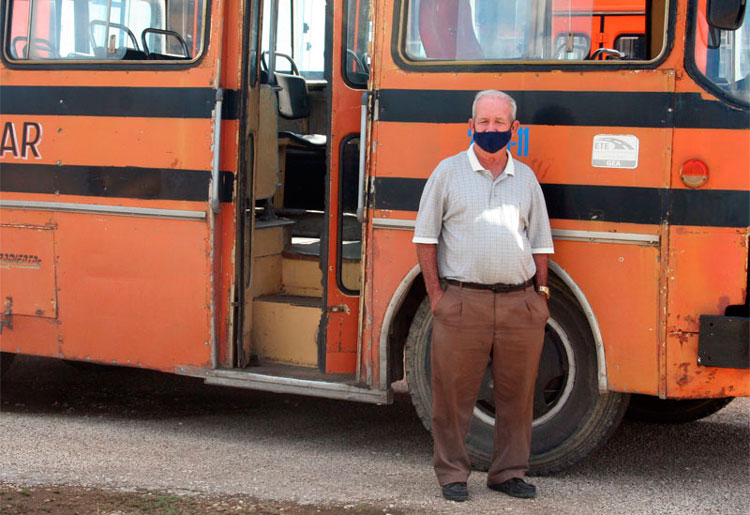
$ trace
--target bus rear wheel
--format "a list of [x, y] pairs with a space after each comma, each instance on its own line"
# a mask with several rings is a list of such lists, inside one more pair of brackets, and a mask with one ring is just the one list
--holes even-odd
[[734, 398], [700, 399], [687, 399], [683, 400], [671, 399], [660, 399], [656, 397], [645, 395], [632, 395], [630, 405], [626, 413], [627, 418], [646, 422], [670, 424], [678, 424], [692, 422], [710, 416], [727, 406]]
[[[530, 464], [530, 473], [540, 475], [555, 472], [571, 466], [598, 448], [611, 436], [624, 416], [630, 395], [617, 393], [600, 393], [598, 388], [596, 351], [589, 325], [577, 302], [564, 288], [560, 282], [551, 278], [552, 297], [549, 301], [550, 317], [545, 332], [545, 341], [540, 362], [534, 398], [534, 415]], [[405, 354], [407, 383], [415, 409], [426, 428], [431, 429], [430, 346], [433, 320], [429, 300], [425, 298], [418, 309], [410, 327]], [[483, 379], [467, 441], [467, 448], [474, 467], [480, 470], [488, 470], [492, 454], [494, 423], [494, 402], [492, 394], [491, 375], [489, 365]]]

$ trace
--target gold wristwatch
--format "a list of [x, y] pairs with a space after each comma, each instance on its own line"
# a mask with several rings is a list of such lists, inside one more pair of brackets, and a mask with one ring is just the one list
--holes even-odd
[[549, 300], [551, 293], [549, 287], [545, 286], [538, 286], [536, 291], [542, 294]]

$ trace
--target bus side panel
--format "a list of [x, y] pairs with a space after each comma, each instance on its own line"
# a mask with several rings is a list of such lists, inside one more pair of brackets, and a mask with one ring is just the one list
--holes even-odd
[[590, 243], [556, 240], [555, 245], [555, 255], [550, 258], [560, 265], [582, 291], [590, 305], [601, 332], [605, 353], [608, 388], [613, 391], [649, 394], [658, 394], [659, 294], [659, 247], [631, 244]]
[[[15, 115], [3, 114], [1, 118], [3, 123], [2, 128], [10, 124], [17, 135], [16, 146], [10, 145], [0, 156], [4, 163], [27, 164], [85, 165], [102, 167], [109, 166], [122, 166], [150, 168], [199, 170], [205, 168], [207, 160], [205, 149], [211, 145], [211, 129], [204, 119], [174, 118], [157, 118], [89, 116]], [[24, 127], [34, 145], [22, 146]]]
[[30, 333], [24, 332], [24, 322], [2, 333], [2, 350], [41, 355], [145, 367], [168, 371], [183, 365], [210, 367], [209, 324], [210, 294], [209, 285], [210, 263], [206, 227], [203, 221], [172, 220], [127, 216], [97, 215], [85, 213], [35, 212], [3, 209], [3, 222], [13, 224], [51, 225], [55, 227], [56, 291], [58, 309], [57, 334], [52, 338], [46, 322], [28, 324]]
[[[216, 334], [216, 353], [231, 362], [231, 354], [220, 345], [229, 341], [230, 320], [227, 316], [233, 279], [234, 217], [229, 172], [236, 172], [239, 148], [236, 95], [226, 95], [221, 156], [221, 212], [214, 218], [208, 210], [213, 152], [215, 87], [237, 91], [241, 90], [242, 23], [224, 24], [225, 11], [242, 20], [244, 4], [238, 0], [209, 2], [205, 18], [199, 12], [196, 32], [211, 23], [203, 58], [186, 68], [181, 62], [145, 67], [138, 63], [118, 70], [98, 62], [89, 67], [65, 62], [61, 71], [42, 64], [14, 69], [0, 67], [0, 83], [19, 100], [0, 113], [1, 123], [20, 136], [27, 126], [35, 146], [12, 149], [0, 155], [3, 169], [2, 200], [27, 204], [27, 212], [2, 208], [2, 223], [27, 224], [53, 224], [57, 318], [53, 320], [16, 316], [17, 323], [0, 336], [2, 350], [147, 367], [170, 371], [183, 366], [212, 367], [212, 340]], [[32, 211], [37, 202], [51, 203], [50, 211]], [[167, 211], [142, 217], [134, 216], [145, 209]], [[119, 215], [92, 214], [104, 210], [120, 211]], [[215, 76], [220, 68], [224, 78]]]
[[[626, 239], [621, 243], [567, 241], [556, 239], [554, 260], [571, 276], [591, 306], [603, 338], [609, 386], [614, 391], [658, 394], [660, 325], [659, 312], [661, 262], [659, 245], [627, 242], [628, 234], [635, 239], [650, 235], [656, 241], [661, 241], [661, 226], [652, 224], [616, 223], [593, 220], [552, 219], [553, 229], [602, 233], [613, 232]], [[669, 130], [648, 128], [558, 127], [527, 125], [528, 147], [515, 139], [511, 148], [514, 157], [530, 165], [542, 184], [564, 184], [569, 182], [617, 187], [622, 196], [621, 206], [633, 206], [629, 188], [637, 185], [660, 189], [666, 185], [671, 134]], [[456, 124], [390, 123], [381, 121], [377, 125], [377, 177], [374, 195], [376, 209], [372, 214], [372, 218], [415, 219], [419, 198], [419, 190], [400, 191], [388, 185], [391, 180], [409, 189], [412, 180], [424, 180], [442, 158], [465, 149], [469, 142], [465, 126]], [[373, 334], [378, 335], [388, 303], [399, 283], [416, 262], [416, 253], [411, 242], [412, 232], [375, 228], [371, 249], [372, 309], [376, 323]], [[598, 133], [635, 133], [641, 140], [638, 170], [594, 168], [590, 166], [592, 141]], [[415, 145], [411, 134], [419, 133], [420, 140], [429, 141], [430, 145]], [[611, 214], [605, 210], [600, 214], [605, 218]], [[618, 206], [609, 206], [612, 211], [617, 211]], [[385, 209], [390, 202], [394, 209]]]
[[[676, 127], [674, 133], [674, 149], [671, 170], [671, 184], [673, 195], [692, 195], [694, 202], [682, 204], [683, 217], [693, 222], [670, 227], [668, 264], [667, 335], [665, 353], [664, 389], [668, 397], [700, 398], [750, 395], [750, 370], [698, 366], [698, 336], [700, 315], [725, 315], [726, 307], [745, 303], [747, 298], [748, 234], [748, 201], [750, 186], [747, 111], [741, 112], [727, 108], [724, 116], [709, 116], [709, 111], [696, 111], [691, 115], [709, 126], [701, 129]], [[708, 169], [707, 181], [699, 187], [689, 189], [680, 176], [684, 163], [690, 160], [701, 160]], [[677, 91], [698, 93], [702, 90], [691, 80], [686, 78], [676, 82]], [[733, 123], [739, 116], [746, 122], [739, 126]], [[709, 95], [701, 93], [702, 100], [716, 100]]]
[[667, 341], [666, 354], [667, 362], [666, 387], [668, 397], [690, 397], [694, 398], [740, 396], [750, 395], [750, 372], [746, 370], [699, 366], [697, 362], [699, 322], [700, 315], [723, 315], [729, 305], [742, 304], [746, 299], [748, 242], [748, 228], [673, 227], [670, 231], [670, 264]]
[[12, 329], [4, 328], [0, 338], [0, 350], [4, 352], [20, 353], [59, 358], [63, 357], [58, 340], [59, 332], [58, 320], [34, 316], [12, 315]]
[[[531, 120], [521, 120], [521, 135], [516, 134], [508, 145], [514, 159], [522, 161], [534, 171], [540, 183], [606, 186], [664, 188], [668, 183], [668, 166], [672, 135], [669, 129], [638, 127], [601, 127], [533, 125]], [[382, 177], [427, 178], [441, 160], [468, 148], [471, 142], [466, 124], [395, 123], [379, 122], [376, 175]], [[632, 134], [639, 138], [638, 169], [595, 168], [591, 166], [592, 149], [594, 137], [603, 134]], [[652, 228], [645, 229], [645, 224], [631, 224], [627, 232], [653, 232]], [[620, 205], [629, 205], [628, 190], [622, 190]], [[624, 232], [619, 224], [610, 229]], [[600, 223], [592, 212], [590, 221]], [[408, 152], [393, 149], [411, 147]], [[411, 199], [418, 204], [419, 198]]]

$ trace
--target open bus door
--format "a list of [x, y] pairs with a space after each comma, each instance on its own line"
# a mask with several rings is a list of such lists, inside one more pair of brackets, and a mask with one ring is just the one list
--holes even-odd
[[245, 186], [247, 227], [240, 257], [243, 261], [242, 332], [236, 343], [235, 370], [217, 370], [207, 382], [375, 402], [387, 402], [387, 390], [370, 389], [366, 375], [358, 373], [362, 227], [356, 216], [360, 148], [361, 98], [369, 77], [368, 37], [369, 33], [369, 2], [309, 0], [265, 0], [262, 18], [250, 22], [259, 24], [260, 44], [250, 48], [249, 65], [257, 68], [257, 83], [249, 86], [247, 98], [258, 104], [257, 116], [248, 112], [248, 163], [252, 163]]

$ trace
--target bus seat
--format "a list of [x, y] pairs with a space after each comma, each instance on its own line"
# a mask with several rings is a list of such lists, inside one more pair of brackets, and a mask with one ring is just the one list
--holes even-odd
[[278, 102], [279, 114], [285, 118], [290, 119], [296, 119], [305, 118], [310, 115], [310, 107], [309, 94], [305, 78], [299, 75], [275, 72], [276, 83], [280, 89], [278, 89]]
[[291, 131], [279, 131], [278, 136], [280, 141], [286, 139], [290, 143], [309, 148], [325, 148], [327, 141], [326, 135], [320, 134], [309, 134], [305, 135], [296, 133]]
[[98, 60], [124, 60], [128, 61], [135, 60], [147, 60], [148, 58], [147, 54], [143, 51], [126, 47], [120, 47], [116, 48], [114, 53], [109, 53], [106, 47], [93, 47], [94, 58]]

